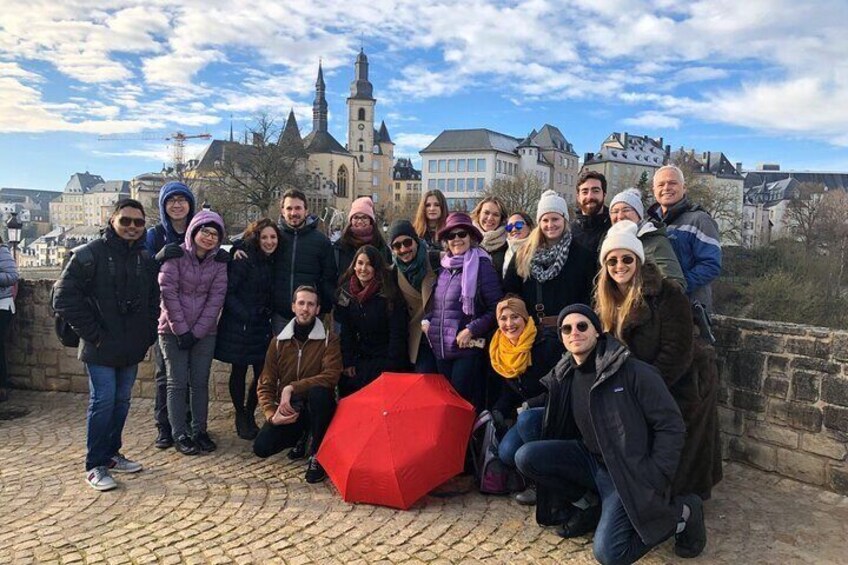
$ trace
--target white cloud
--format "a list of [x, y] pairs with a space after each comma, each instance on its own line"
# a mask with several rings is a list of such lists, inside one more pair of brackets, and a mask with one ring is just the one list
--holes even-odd
[[656, 129], [675, 129], [679, 127], [681, 121], [679, 118], [658, 112], [648, 111], [631, 118], [622, 119], [621, 123], [625, 125]]
[[432, 142], [436, 137], [436, 135], [417, 133], [402, 133], [391, 136], [395, 144], [394, 152], [397, 157], [409, 156], [414, 158], [418, 157], [419, 152]]

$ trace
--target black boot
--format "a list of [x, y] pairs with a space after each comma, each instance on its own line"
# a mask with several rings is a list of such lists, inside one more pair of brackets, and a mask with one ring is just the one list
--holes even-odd
[[249, 440], [254, 439], [250, 435], [247, 419], [245, 413], [241, 411], [236, 411], [235, 418], [236, 430], [238, 437], [242, 439]]
[[156, 448], [162, 449], [166, 449], [172, 447], [174, 443], [171, 430], [169, 427], [162, 426], [158, 426], [158, 434], [154, 444]]

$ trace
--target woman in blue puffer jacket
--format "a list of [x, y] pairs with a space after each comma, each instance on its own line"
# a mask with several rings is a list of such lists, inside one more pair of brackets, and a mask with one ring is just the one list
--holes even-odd
[[433, 291], [429, 310], [422, 323], [435, 355], [439, 372], [447, 377], [456, 390], [479, 410], [483, 408], [485, 343], [495, 325], [495, 308], [503, 293], [499, 277], [488, 254], [478, 246], [483, 238], [466, 213], [454, 212], [449, 215], [445, 225], [438, 233], [438, 238], [446, 248], [446, 255], [442, 258], [440, 272]]

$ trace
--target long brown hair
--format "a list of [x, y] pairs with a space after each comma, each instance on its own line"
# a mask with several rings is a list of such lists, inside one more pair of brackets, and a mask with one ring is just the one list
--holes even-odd
[[368, 258], [371, 265], [375, 271], [375, 277], [379, 278], [381, 285], [381, 291], [383, 295], [387, 300], [389, 310], [390, 312], [397, 297], [397, 293], [391, 273], [385, 259], [380, 251], [375, 247], [371, 245], [362, 245], [356, 252], [349, 266], [339, 279], [339, 284], [341, 288], [346, 288], [347, 284], [355, 274], [355, 269], [357, 258], [364, 253]]
[[428, 198], [432, 196], [436, 198], [441, 208], [441, 215], [436, 230], [437, 233], [445, 224], [448, 213], [447, 201], [443, 193], [437, 189], [427, 191], [422, 197], [417, 209], [413, 223], [414, 228], [420, 238], [424, 239], [429, 229], [426, 214], [426, 203]]
[[267, 218], [262, 218], [249, 224], [244, 233], [243, 238], [244, 245], [252, 250], [261, 252], [260, 241], [260, 236], [262, 231], [269, 227], [273, 228], [277, 235], [278, 241], [278, 246], [282, 244], [282, 235], [276, 223]]
[[622, 331], [624, 326], [627, 321], [644, 301], [643, 292], [642, 264], [636, 256], [635, 267], [635, 272], [627, 291], [623, 293], [616, 282], [610, 277], [606, 265], [602, 265], [596, 278], [595, 291], [593, 301], [595, 310], [599, 315], [604, 332], [612, 333], [618, 340], [623, 340]]

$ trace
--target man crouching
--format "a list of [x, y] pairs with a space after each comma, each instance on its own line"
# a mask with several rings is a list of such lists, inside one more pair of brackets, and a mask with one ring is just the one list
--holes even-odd
[[320, 312], [319, 296], [315, 287], [301, 286], [295, 290], [292, 304], [293, 318], [270, 344], [257, 387], [259, 404], [267, 420], [254, 441], [254, 454], [263, 458], [276, 454], [287, 448], [293, 448], [289, 455], [291, 459], [303, 457], [306, 451], [306, 436], [311, 433], [310, 457], [305, 480], [310, 483], [321, 482], [326, 476], [325, 471], [314, 457], [329, 426], [335, 409], [335, 387], [343, 370], [339, 338], [324, 327], [317, 317]]
[[515, 461], [522, 474], [538, 484], [537, 521], [545, 525], [561, 524], [558, 533], [565, 537], [576, 537], [595, 529], [593, 550], [597, 560], [605, 565], [633, 563], [672, 534], [676, 535], [675, 551], [679, 557], [696, 557], [703, 549], [706, 542], [702, 502], [696, 495], [671, 499], [671, 486], [684, 442], [685, 428], [680, 412], [656, 368], [632, 358], [627, 349], [610, 334], [603, 333], [599, 319], [587, 305], [577, 304], [564, 308], [559, 316], [560, 335], [568, 353], [541, 382], [548, 389], [541, 440], [527, 443], [517, 451]]

